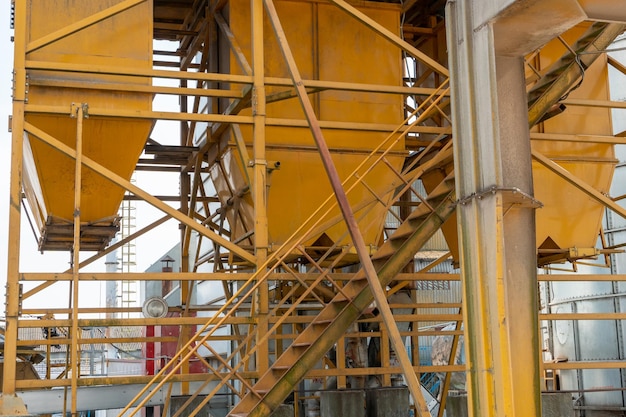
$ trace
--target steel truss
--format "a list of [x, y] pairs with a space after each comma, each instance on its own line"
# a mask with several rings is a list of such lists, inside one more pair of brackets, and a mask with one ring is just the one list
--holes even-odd
[[[419, 375], [433, 372], [446, 373], [438, 414], [442, 416], [451, 373], [465, 371], [465, 365], [425, 366], [419, 363], [420, 337], [450, 335], [454, 341], [450, 358], [455, 358], [463, 321], [476, 319], [466, 312], [477, 308], [466, 301], [446, 304], [418, 303], [396, 305], [387, 301], [388, 296], [409, 288], [413, 293], [419, 281], [459, 281], [462, 275], [403, 270], [430, 237], [454, 217], [457, 204], [469, 203], [455, 195], [455, 179], [468, 172], [454, 168], [449, 75], [439, 56], [446, 26], [436, 21], [424, 27], [404, 27], [406, 41], [342, 0], [330, 0], [347, 19], [356, 19], [402, 50], [415, 73], [399, 86], [303, 79], [292, 53], [298, 45], [290, 45], [272, 0], [251, 0], [253, 56], [249, 63], [223, 14], [226, 1], [191, 1], [182, 26], [172, 36], [179, 42], [176, 69], [142, 69], [35, 61], [29, 54], [142, 3], [146, 0], [127, 0], [37, 40], [26, 43], [26, 1], [15, 0], [15, 62], [12, 128], [11, 194], [2, 406], [0, 415], [26, 412], [14, 395], [22, 391], [63, 387], [67, 393], [62, 411], [77, 414], [82, 390], [95, 386], [128, 386], [138, 390], [120, 414], [135, 415], [143, 406], [168, 405], [172, 396], [185, 394], [202, 399], [187, 410], [183, 407], [175, 415], [193, 415], [225, 389], [233, 397], [234, 414], [268, 415], [294, 390], [302, 379], [337, 377], [337, 388], [346, 388], [350, 380], [375, 374], [386, 387], [397, 374], [403, 373], [419, 415], [429, 415], [419, 384]], [[26, 273], [19, 270], [20, 257], [23, 141], [26, 134], [75, 160], [74, 190], [73, 267], [64, 272]], [[168, 167], [142, 166], [147, 170], [173, 170], [180, 173], [181, 190], [178, 209], [115, 173], [82, 153], [83, 123], [86, 117], [180, 121], [180, 145], [162, 154]], [[333, 193], [280, 247], [271, 246], [267, 232], [266, 189], [271, 186], [272, 161], [268, 161], [265, 128], [273, 125], [311, 130], [319, 153], [333, 186]], [[87, 168], [164, 213], [160, 219], [92, 256], [81, 260], [81, 175]], [[90, 107], [88, 103], [75, 103], [72, 107], [29, 104], [27, 86], [78, 88], [81, 82], [28, 78], [33, 71], [135, 78], [136, 84], [90, 83], [88, 88], [99, 91], [125, 91], [179, 97], [180, 111], [149, 111]], [[169, 308], [169, 318], [101, 318], [108, 313], [139, 313], [141, 308], [79, 307], [81, 283], [96, 280], [172, 281], [180, 284], [182, 305]], [[174, 273], [86, 273], [82, 269], [171, 219], [181, 224], [181, 241], [183, 271]], [[154, 374], [96, 377], [81, 375], [82, 348], [107, 343], [177, 343], [177, 353]], [[322, 90], [397, 95], [407, 104], [403, 122], [398, 125], [319, 120], [311, 100]], [[338, 176], [323, 135], [329, 130], [388, 133], [375, 150], [345, 149], [341, 152], [362, 154], [362, 163], [346, 179]], [[63, 345], [69, 354], [61, 378], [18, 379], [16, 365], [29, 360], [29, 347]], [[206, 188], [208, 169], [226, 170], [221, 159], [226, 149], [233, 149], [246, 167], [246, 186], [233, 190], [224, 205]], [[381, 367], [352, 367], [340, 353], [333, 362], [324, 354], [334, 346], [339, 353], [355, 339], [381, 338]], [[377, 204], [396, 217], [401, 226], [380, 232], [379, 247], [365, 247], [357, 223]], [[537, 151], [532, 151], [532, 158], [623, 218], [626, 212], [614, 199], [600, 192]], [[60, 115], [75, 120], [77, 134], [74, 148], [24, 119], [30, 114]], [[179, 336], [121, 336], [84, 339], [82, 328], [179, 326]], [[289, 78], [268, 77], [264, 72], [264, 38], [276, 36], [289, 71]], [[28, 305], [34, 294], [54, 294], [55, 284], [69, 282], [72, 290], [67, 309]], [[624, 138], [609, 136], [581, 136], [532, 132], [530, 140], [626, 144]], [[305, 119], [272, 118], [266, 115], [266, 103], [298, 98]], [[203, 280], [222, 284], [224, 297], [211, 305], [192, 305], [194, 287]], [[219, 31], [240, 66], [240, 73], [218, 74], [215, 53]], [[495, 191], [503, 202], [503, 217], [512, 208], [536, 208], [540, 205], [531, 195], [499, 188]], [[537, 320], [623, 320], [624, 313], [541, 313]], [[623, 368], [624, 360], [596, 362], [541, 363], [542, 370]], [[350, 244], [309, 245], [310, 238], [342, 223], [347, 224], [343, 240]], [[573, 257], [571, 251], [549, 252], [554, 259], [581, 262], [592, 257], [614, 253], [617, 248], [607, 246]], [[44, 340], [19, 337], [23, 329], [61, 328], [61, 336]], [[400, 141], [406, 142], [408, 160], [400, 171], [388, 161]], [[379, 170], [386, 170], [394, 180], [380, 193], [368, 184]], [[565, 106], [623, 107], [623, 103], [565, 99]], [[346, 197], [358, 186], [370, 190], [370, 198], [352, 206]], [[576, 275], [576, 281], [626, 280], [623, 275]], [[415, 185], [431, 174], [438, 179], [436, 186], [424, 194]], [[229, 100], [224, 110], [202, 108], [206, 98]], [[249, 197], [254, 208], [253, 222], [247, 224], [241, 199]], [[225, 357], [210, 344], [217, 340], [230, 342], [233, 348]], [[454, 322], [455, 330], [433, 331], [424, 324]], [[378, 331], [349, 330], [350, 323], [378, 324]], [[362, 313], [374, 302], [381, 314], [375, 317]], [[475, 335], [465, 327], [465, 338], [485, 338], [488, 328]], [[240, 126], [253, 126], [253, 138], [243, 138]], [[159, 80], [177, 80], [181, 87], [157, 86]], [[411, 338], [412, 356], [407, 355], [402, 337]], [[547, 72], [532, 67], [536, 80], [543, 80]], [[563, 279], [553, 275], [538, 275], [539, 282]], [[155, 65], [168, 65], [157, 59], [169, 54], [155, 50]], [[393, 315], [395, 308], [410, 308], [411, 314]], [[267, 87], [282, 87], [280, 94], [266, 94]], [[359, 262], [360, 272], [341, 269]], [[397, 323], [410, 323], [409, 330], [398, 331]], [[428, 268], [452, 258], [449, 252]], [[194, 372], [192, 363], [200, 364], [205, 373]], [[554, 105], [563, 96], [555, 93], [549, 101]], [[169, 29], [154, 27], [162, 38]], [[231, 132], [231, 141], [222, 141], [224, 132]], [[291, 359], [289, 368], [280, 362], [281, 358]], [[172, 152], [183, 157], [172, 164]], [[446, 312], [424, 313], [436, 307]], [[568, 87], [578, 80], [560, 81]], [[264, 15], [272, 25], [263, 27]], [[152, 397], [166, 393], [162, 401]], [[210, 126], [201, 133], [201, 123]], [[512, 366], [505, 361], [496, 367]]]

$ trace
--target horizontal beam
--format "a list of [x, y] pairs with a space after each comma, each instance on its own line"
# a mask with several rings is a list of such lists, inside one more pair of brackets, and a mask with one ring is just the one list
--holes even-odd
[[544, 362], [543, 367], [544, 369], [563, 370], [570, 369], [568, 370], [585, 369], [619, 369], [626, 368], [626, 361], [568, 361], [566, 362]]
[[[311, 369], [307, 374], [306, 378], [332, 377], [339, 374], [349, 376], [380, 375], [398, 374], [403, 372], [400, 367], [380, 367], [378, 368]], [[124, 387], [136, 384], [142, 384], [142, 390], [153, 377], [153, 375], [145, 376], [101, 377], [82, 377], [78, 379], [78, 386], [86, 387], [102, 388], [109, 385]], [[52, 380], [17, 380], [17, 387], [22, 390], [52, 387], [60, 387], [69, 386], [71, 379], [56, 379]], [[225, 373], [220, 374], [212, 373], [184, 374], [169, 375], [168, 384], [184, 381], [204, 381], [209, 380], [214, 381], [229, 375]], [[444, 365], [418, 366], [414, 367], [415, 373], [440, 372], [465, 372], [465, 364], [457, 364], [453, 365]], [[237, 373], [244, 379], [259, 378], [258, 373], [250, 371]], [[51, 392], [58, 392], [63, 390], [53, 390]]]
[[[128, 111], [115, 109], [89, 107], [89, 116], [153, 120], [193, 121], [213, 123], [252, 124], [253, 118], [248, 116], [217, 114], [205, 114], [170, 112], [159, 112], [143, 110]], [[398, 124], [380, 124], [353, 122], [319, 121], [320, 126], [324, 129], [382, 132], [388, 133], [396, 131], [438, 135], [451, 133], [451, 127], [424, 126], [402, 127], [398, 130]], [[26, 104], [25, 113], [52, 114], [67, 115], [69, 110], [66, 106], [55, 106]], [[266, 118], [266, 126], [300, 127], [308, 129], [308, 122], [304, 119], [294, 119]]]
[[94, 82], [87, 83], [73, 80], [63, 80], [44, 78], [36, 78], [30, 77], [30, 86], [62, 88], [87, 89], [118, 92], [120, 91], [127, 92], [155, 94], [195, 96], [202, 97], [243, 98], [243, 94], [242, 90], [209, 89], [199, 88], [188, 88], [178, 87], [158, 86], [141, 84]]
[[[83, 272], [79, 274], [81, 281], [116, 281], [120, 280], [131, 281], [195, 281], [199, 280], [208, 281], [248, 281], [254, 273], [223, 273], [213, 272], [209, 273], [203, 272], [178, 272], [164, 273], [160, 272], [152, 273], [148, 272], [140, 273], [115, 273]], [[400, 273], [395, 278], [400, 281], [460, 281], [459, 274], [435, 273]], [[68, 272], [62, 273], [22, 272], [19, 276], [20, 281], [68, 281], [72, 279], [72, 274]], [[272, 273], [268, 275], [268, 280], [277, 281], [293, 281], [297, 279], [308, 281], [312, 281], [318, 278], [320, 274], [312, 273]], [[336, 281], [348, 281], [355, 277], [353, 273], [329, 273], [326, 275]]]
[[568, 134], [548, 133], [530, 132], [530, 140], [543, 141], [567, 142], [588, 143], [619, 144], [626, 144], [626, 138], [614, 136], [600, 135], [574, 135]]
[[[252, 116], [247, 116], [212, 114], [205, 114], [139, 110], [124, 110], [109, 108], [105, 108], [89, 107], [89, 117], [97, 116], [104, 117], [125, 118], [151, 120], [191, 121], [214, 123], [227, 123], [248, 124], [252, 124]], [[70, 112], [67, 106], [40, 105], [27, 104], [25, 107], [25, 113], [54, 114], [59, 114], [66, 115]]]
[[[83, 328], [96, 327], [119, 327], [152, 325], [159, 326], [182, 325], [195, 325], [204, 324], [210, 319], [206, 317], [167, 317], [163, 318], [83, 318], [78, 320], [78, 326]], [[436, 314], [395, 315], [396, 320], [400, 322], [427, 322], [432, 321], [449, 322], [462, 320], [462, 314], [443, 314]], [[71, 325], [72, 320], [61, 318], [59, 319], [34, 319], [20, 320], [19, 327], [24, 328], [59, 327], [67, 327]], [[311, 322], [312, 316], [291, 315], [286, 317], [280, 316], [269, 316], [267, 320], [271, 323], [275, 323], [279, 321], [292, 324], [305, 324]], [[224, 325], [231, 324], [255, 324], [257, 319], [250, 316], [240, 316], [236, 317], [229, 317], [223, 318]], [[381, 319], [370, 319], [365, 321], [377, 322]]]
[[121, 76], [127, 77], [152, 78], [193, 80], [234, 83], [241, 84], [252, 84], [252, 77], [248, 76], [217, 73], [195, 72], [191, 72], [167, 70], [157, 70], [146, 68], [139, 68], [112, 66], [68, 63], [26, 60], [25, 64], [26, 70], [33, 70], [52, 71]]
[[[626, 313], [555, 313], [541, 314], [540, 312], [539, 316], [540, 320], [550, 320], [554, 321], [559, 320], [626, 320]], [[567, 301], [571, 303], [574, 303], [579, 300], [573, 299]], [[616, 294], [615, 297], [621, 296]]]
[[[192, 80], [241, 84], [252, 84], [252, 77], [244, 75], [237, 75], [217, 73], [177, 71], [171, 70], [160, 70], [136, 68], [129, 68], [82, 64], [74, 64], [54, 62], [27, 60], [26, 64], [27, 70], [55, 71], [107, 75], [153, 79], [161, 79]], [[361, 92], [367, 92], [427, 96], [431, 95], [438, 89], [419, 87], [407, 87], [387, 85], [316, 80], [303, 80], [304, 87], [326, 90], [331, 90]], [[265, 77], [265, 84], [273, 86], [293, 87], [293, 82], [290, 78], [270, 77]], [[90, 83], [83, 83], [83, 88], [105, 88], [106, 83]], [[148, 92], [152, 92], [151, 88], [167, 88], [165, 87], [153, 87], [147, 86]], [[197, 92], [189, 95], [201, 95]], [[170, 91], [169, 87], [162, 91]]]
[[[209, 273], [199, 272], [190, 272], [184, 273], [180, 272], [164, 273], [160, 272], [154, 273], [147, 272], [141, 273], [110, 273], [84, 272], [79, 274], [81, 281], [116, 281], [120, 280], [133, 281], [195, 281], [199, 280], [212, 281], [248, 281], [253, 273], [223, 273], [213, 272]], [[573, 273], [571, 274], [538, 274], [538, 280], [544, 282], [626, 281], [626, 274], [587, 274]], [[443, 281], [460, 281], [460, 274], [436, 273], [401, 273], [396, 276], [396, 281], [426, 281], [430, 282]], [[68, 281], [72, 279], [72, 273], [21, 272], [19, 276], [20, 281]], [[313, 281], [320, 275], [313, 273], [272, 273], [267, 278], [273, 281], [293, 281], [297, 279], [305, 281]], [[350, 281], [355, 275], [351, 273], [328, 273], [328, 277], [336, 281]]]
[[579, 106], [601, 108], [626, 109], [626, 102], [620, 101], [601, 100], [581, 99], [575, 99], [572, 98], [561, 101], [561, 103], [567, 106]]
[[[354, 92], [398, 94], [409, 95], [430, 96], [440, 90], [436, 88], [412, 87], [393, 86], [374, 84], [354, 83], [320, 80], [303, 80], [303, 83], [306, 88], [310, 88], [322, 90], [350, 91]], [[265, 85], [276, 86], [293, 87], [293, 81], [287, 78], [265, 77]], [[444, 96], [449, 96], [449, 93], [445, 93]]]
[[[129, 385], [122, 385], [79, 387], [77, 393], [77, 411], [101, 410], [122, 408], [126, 406], [140, 390], [144, 388], [144, 384], [131, 384]], [[39, 389], [38, 390], [18, 392], [18, 396], [24, 401], [29, 412], [36, 415], [62, 413], [64, 409], [64, 390]], [[146, 405], [151, 406], [163, 405], [169, 397], [168, 387], [162, 387], [152, 396]], [[227, 397], [217, 397], [211, 401], [212, 407], [223, 405], [226, 409]], [[172, 393], [180, 393], [182, 387], [180, 382], [175, 382], [172, 387]], [[202, 390], [200, 394], [208, 394], [215, 384], [210, 384]], [[199, 387], [199, 383], [192, 383], [191, 387], [195, 392]], [[70, 401], [71, 393], [68, 393], [67, 401]]]

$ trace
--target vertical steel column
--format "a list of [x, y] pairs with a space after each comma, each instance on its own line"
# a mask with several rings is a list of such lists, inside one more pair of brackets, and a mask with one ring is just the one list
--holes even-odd
[[[265, 143], [266, 95], [264, 81], [264, 59], [263, 0], [251, 0], [251, 15], [253, 87], [252, 96], [253, 128], [253, 176], [252, 192], [254, 204], [254, 235], [255, 253], [257, 260], [257, 266], [261, 266], [265, 263], [268, 253], [269, 238], [268, 233], [267, 204], [266, 200], [267, 166]], [[268, 327], [269, 299], [269, 289], [267, 279], [259, 287], [257, 293], [257, 339], [262, 338], [267, 333]], [[269, 368], [269, 341], [258, 343], [256, 355], [256, 371], [261, 375]]]
[[527, 109], [522, 57], [501, 57], [495, 55], [492, 22], [481, 23], [474, 20], [478, 2], [454, 1], [447, 4], [448, 49], [451, 64], [452, 106], [456, 181], [456, 190], [461, 202], [457, 209], [463, 290], [463, 309], [468, 378], [469, 416], [540, 416], [537, 286], [534, 209], [527, 207], [517, 208], [506, 203], [508, 196], [507, 189], [516, 188], [532, 196], [532, 179]]
[[70, 352], [71, 374], [71, 411], [73, 417], [77, 412], [77, 395], [78, 379], [80, 376], [80, 361], [78, 349], [81, 337], [78, 326], [79, 275], [80, 263], [80, 219], [82, 176], [82, 162], [84, 105], [79, 103], [75, 108], [73, 104], [71, 117], [76, 117], [76, 151], [74, 185], [74, 221], [72, 259], [72, 286], [71, 305], [72, 309], [71, 313]]
[[11, 169], [9, 207], [8, 250], [6, 296], [6, 309], [5, 313], [6, 321], [3, 372], [2, 394], [0, 398], [0, 415], [25, 414], [26, 410], [22, 401], [15, 396], [16, 388], [16, 372], [18, 329], [21, 304], [21, 293], [19, 279], [19, 252], [21, 213], [23, 146], [24, 134], [24, 110], [27, 91], [26, 86], [25, 56], [27, 11], [26, 0], [15, 0], [14, 45], [13, 106], [12, 126]]

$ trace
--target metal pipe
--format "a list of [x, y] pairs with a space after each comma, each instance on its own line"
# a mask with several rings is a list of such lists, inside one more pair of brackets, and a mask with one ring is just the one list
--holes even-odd
[[74, 416], [77, 411], [77, 381], [80, 375], [78, 344], [79, 337], [78, 316], [79, 294], [79, 276], [81, 224], [80, 219], [82, 185], [83, 132], [84, 110], [84, 104], [73, 105], [71, 117], [76, 117], [76, 135], [75, 150], [76, 154], [75, 163], [74, 188], [74, 212], [72, 260], [72, 279], [71, 286], [72, 290], [70, 302], [72, 308], [70, 337], [75, 342], [70, 344], [71, 384], [71, 411]]

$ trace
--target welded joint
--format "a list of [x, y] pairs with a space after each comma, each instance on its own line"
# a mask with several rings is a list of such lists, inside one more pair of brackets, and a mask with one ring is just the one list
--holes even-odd
[[487, 197], [499, 194], [502, 196], [503, 206], [507, 208], [515, 207], [516, 208], [530, 208], [535, 209], [543, 207], [543, 203], [537, 200], [532, 196], [516, 187], [503, 187], [491, 186], [485, 190], [475, 193], [470, 194], [469, 196], [458, 199], [455, 203], [455, 205], [465, 205], [469, 204], [475, 200], [481, 200]]
[[89, 118], [89, 114], [88, 112], [89, 106], [87, 103], [83, 103], [77, 104], [73, 102], [70, 105], [70, 116], [71, 118], [75, 118], [77, 117], [79, 113], [79, 109], [82, 109], [83, 118]]

